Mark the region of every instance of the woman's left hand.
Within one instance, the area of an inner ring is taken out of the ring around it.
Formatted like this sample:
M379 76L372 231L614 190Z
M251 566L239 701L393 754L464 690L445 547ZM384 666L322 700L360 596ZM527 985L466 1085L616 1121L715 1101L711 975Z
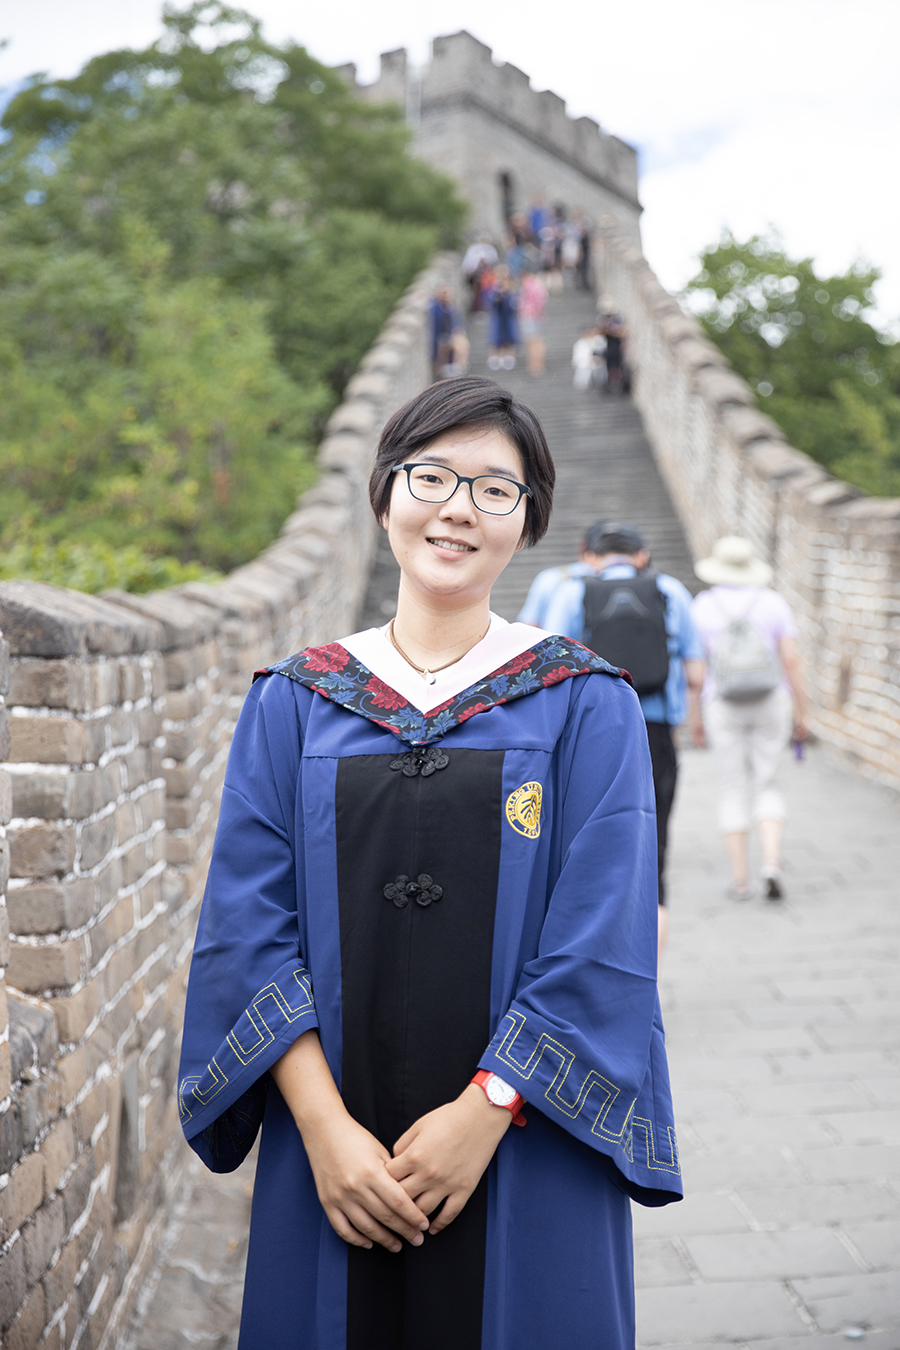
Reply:
M430 1225L429 1233L436 1234L449 1225L460 1213L482 1176L512 1120L510 1112L490 1103L481 1087L470 1084L456 1100L427 1114L414 1123L394 1145L394 1157L386 1165L389 1174L400 1183L422 1211L428 1216L444 1201L443 1207Z

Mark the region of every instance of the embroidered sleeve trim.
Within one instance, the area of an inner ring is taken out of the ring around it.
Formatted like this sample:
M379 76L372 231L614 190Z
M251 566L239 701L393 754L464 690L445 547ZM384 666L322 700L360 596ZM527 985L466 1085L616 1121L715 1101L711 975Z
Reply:
M425 715L382 681L338 643L306 649L254 674L254 679L271 674L281 674L317 692L324 697L390 731L412 746L421 746L436 741L449 730L480 713L582 674L601 673L631 681L627 672L618 669L573 640L555 636L543 640Z
M635 1132L638 1136L643 1156L637 1161L651 1170L666 1172L677 1176L681 1174L674 1125L665 1126L665 1144L657 1151L657 1132L663 1130L649 1119L634 1115L637 1098L626 1105L619 1088L593 1069L585 1070L573 1052L558 1040L543 1032L536 1039L526 1028L526 1015L512 1008L503 1019L488 1050L522 1080L529 1081L540 1067L539 1080L551 1076L543 1095L551 1108L548 1114L560 1113L573 1121L583 1115L585 1124L590 1123L590 1133L621 1149L629 1163L635 1163Z
M205 1107L269 1046L279 1037L286 1024L294 1024L308 1017L316 1017L310 975L300 964L292 970L281 969L276 979L260 989L223 1041L202 1074L185 1076L179 1086L179 1108L182 1125L186 1126L192 1119L195 1112Z

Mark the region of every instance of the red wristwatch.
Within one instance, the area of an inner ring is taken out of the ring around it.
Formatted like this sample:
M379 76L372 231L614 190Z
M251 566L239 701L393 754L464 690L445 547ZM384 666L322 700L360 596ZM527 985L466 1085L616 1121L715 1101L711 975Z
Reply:
M478 1070L471 1081L482 1088L491 1104L509 1110L513 1116L512 1124L524 1127L527 1121L521 1111L526 1099L504 1080L490 1070Z

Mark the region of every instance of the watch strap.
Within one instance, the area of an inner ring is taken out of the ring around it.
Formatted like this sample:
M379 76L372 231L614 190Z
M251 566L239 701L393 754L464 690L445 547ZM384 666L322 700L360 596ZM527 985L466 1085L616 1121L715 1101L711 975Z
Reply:
M525 1104L525 1099L518 1091L510 1103L506 1104L497 1103L492 1100L487 1090L487 1084L490 1079L498 1076L492 1072L494 1071L479 1069L470 1081L483 1089L491 1104L510 1111L513 1125L522 1126L526 1125L526 1119L522 1113L522 1108Z

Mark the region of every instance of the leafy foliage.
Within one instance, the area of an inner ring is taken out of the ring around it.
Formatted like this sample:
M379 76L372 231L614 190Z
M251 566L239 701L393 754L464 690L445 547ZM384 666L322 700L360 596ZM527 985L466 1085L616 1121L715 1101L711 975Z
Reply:
M89 62L75 79L55 82L38 75L9 104L2 122L9 138L0 147L0 358L5 390L0 410L0 542L30 575L70 575L87 578L110 567L142 586L148 569L133 554L227 568L251 557L271 539L312 475L309 448L349 376L396 300L440 240L451 242L463 216L451 183L411 157L400 110L366 105L334 74L294 44L279 49L264 42L258 22L242 11L202 0L183 12L165 11L163 38L143 52L110 52Z
M859 265L842 275L820 278L811 259L791 260L776 237L754 237L743 243L728 235L701 255L701 269L687 287L704 326L734 366L765 401L766 409L783 428L790 441L841 477L876 495L900 495L900 346L871 323L872 288L880 273Z

